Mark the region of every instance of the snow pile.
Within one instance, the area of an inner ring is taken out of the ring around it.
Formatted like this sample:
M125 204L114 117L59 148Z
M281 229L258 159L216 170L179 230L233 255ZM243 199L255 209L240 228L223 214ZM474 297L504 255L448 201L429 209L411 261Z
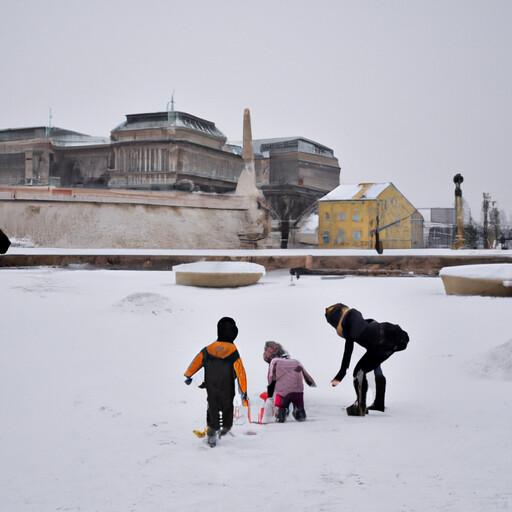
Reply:
M151 293L145 293L139 292L128 295L114 305L119 309L127 313L148 314L171 313L172 310L169 306L169 299L165 296L161 294Z
M178 272L209 273L216 274L220 273L233 274L257 273L256 274L265 275L265 267L258 264L247 262L240 262L236 261L232 262L218 261L202 261L198 262L178 265L173 266L173 271Z
M476 279L498 281L512 281L512 263L502 263L500 264L491 264L469 265L443 267L439 273L440 276L461 277L472 279Z
M512 380L512 338L511 340L492 349L487 352L481 357L474 361L471 369L477 374L483 377L504 380Z

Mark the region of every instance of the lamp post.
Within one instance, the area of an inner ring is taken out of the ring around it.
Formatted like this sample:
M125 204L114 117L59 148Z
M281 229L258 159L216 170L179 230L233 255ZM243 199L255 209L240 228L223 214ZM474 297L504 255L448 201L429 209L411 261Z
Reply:
M462 196L462 192L461 185L463 181L463 177L459 172L453 177L453 181L455 184L455 205L456 227L456 233L454 245L454 249L461 249L465 245L464 237L463 214Z

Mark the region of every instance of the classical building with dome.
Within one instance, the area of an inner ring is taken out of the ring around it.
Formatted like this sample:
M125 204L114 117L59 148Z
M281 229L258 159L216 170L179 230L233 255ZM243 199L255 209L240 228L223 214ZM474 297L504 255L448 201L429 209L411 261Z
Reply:
M109 138L92 136L57 127L32 127L0 130L0 185L73 187L164 191L168 190L197 191L222 194L233 192L244 166L241 145L228 143L227 138L213 122L188 113L172 110L149 113L127 114L125 120L112 130ZM340 167L332 149L312 140L299 136L253 140L254 159L257 185L263 193L282 240L282 246L286 247L288 234L305 211L321 197L339 185Z
M113 154L113 165L109 172L109 186L119 188L139 188L158 189L179 188L221 193L234 190L243 166L239 148L228 145L226 136L211 122L184 112L172 111L126 115L126 120L111 131L111 146Z

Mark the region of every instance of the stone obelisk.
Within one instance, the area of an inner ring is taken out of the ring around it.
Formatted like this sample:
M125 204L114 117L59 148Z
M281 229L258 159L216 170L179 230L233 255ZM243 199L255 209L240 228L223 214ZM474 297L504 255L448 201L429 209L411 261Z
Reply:
M250 112L248 108L244 109L243 126L243 147L242 156L244 164L244 168L239 178L236 189L236 194L240 195L258 197L262 196L261 191L257 188L255 171L254 156L252 142L252 134Z
M244 111L243 124L243 150L242 155L244 167L239 177L236 189L236 195L245 196L248 200L249 207L246 212L245 217L245 223L238 235L241 248L250 248L254 249L258 247L258 242L265 240L269 233L270 217L264 201L263 193L257 188L253 148L252 143L252 134L250 116L250 111L246 108Z

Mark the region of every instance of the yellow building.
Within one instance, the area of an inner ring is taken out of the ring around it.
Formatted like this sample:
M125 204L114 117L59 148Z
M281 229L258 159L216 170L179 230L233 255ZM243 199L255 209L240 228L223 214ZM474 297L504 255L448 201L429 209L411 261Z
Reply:
M354 248L367 249L375 247L375 233L377 228L384 249L394 249L419 248L423 247L423 218L417 210L400 192L391 182L385 183L371 183L349 184L340 185L318 201L319 225L318 233L319 247L324 248Z

